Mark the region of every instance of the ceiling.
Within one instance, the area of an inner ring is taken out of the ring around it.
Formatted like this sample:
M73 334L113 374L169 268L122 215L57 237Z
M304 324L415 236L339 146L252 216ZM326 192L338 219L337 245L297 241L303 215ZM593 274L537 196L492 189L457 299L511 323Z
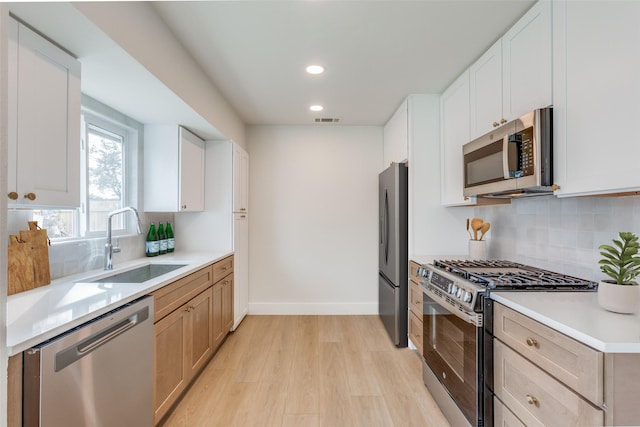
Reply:
M150 3L184 47L193 57L246 124L306 125L314 123L315 118L340 118L343 125L383 125L407 95L413 93L439 93L510 27L536 1L532 0L374 0L370 1L326 0L264 1L163 1ZM174 95L146 70L94 26L69 3L9 3L10 10L76 54L83 65L83 92L144 123L158 122L158 116L171 116L180 123L207 133L205 121L181 100L168 101ZM312 62L326 66L325 74L318 76L307 75L303 69ZM324 105L324 111L316 113L309 112L309 105L317 103ZM146 88L151 98L130 95L140 88ZM163 112L153 110L162 105Z

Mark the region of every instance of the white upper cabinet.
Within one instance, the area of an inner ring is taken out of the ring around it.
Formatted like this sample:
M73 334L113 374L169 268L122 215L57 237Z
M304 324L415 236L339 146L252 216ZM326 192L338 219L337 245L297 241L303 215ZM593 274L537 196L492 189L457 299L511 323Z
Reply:
M233 212L246 213L249 211L249 157L247 152L235 142L233 144Z
M475 197L464 197L463 192L463 169L462 146L469 141L469 126L470 98L469 70L467 70L452 83L442 95L440 101L441 172L441 201L443 205L448 206L468 205L476 202Z
M478 59L469 69L470 101L470 134L471 138L475 138L489 132L492 128L496 127L505 122L502 111L502 43L499 39L495 44Z
M500 39L470 67L470 138L474 139L487 133L493 129L534 109L546 107L552 104L552 40L551 1L543 0L537 3Z
M393 115L387 122L384 127L383 134L383 165L382 170L386 169L392 162L399 163L408 159L408 109L407 105L408 101L405 99Z
M9 204L66 207L78 207L80 203L80 85L81 65L75 58L13 18L9 18L8 59L8 188Z
M205 154L204 141L183 127L175 125L146 125L144 139L144 210L151 212L179 212L200 211L204 210Z
M513 120L530 111L552 105L552 34L551 1L547 0L542 0L537 3L502 37L502 60L503 68L502 77L503 81L502 90L502 115L507 120Z
M635 137L640 116L640 56L637 52L640 44L640 1L585 2L579 1L554 1L554 109L555 181L561 186L556 195L565 196L616 193L640 190L640 144Z

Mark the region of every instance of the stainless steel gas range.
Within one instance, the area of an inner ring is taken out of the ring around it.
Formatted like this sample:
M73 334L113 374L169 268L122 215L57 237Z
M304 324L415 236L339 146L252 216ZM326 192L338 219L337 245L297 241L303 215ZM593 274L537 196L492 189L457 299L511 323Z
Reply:
M493 426L493 305L489 295L493 291L597 291L597 283L582 279L508 261L498 260L437 260L430 264L421 266L417 273L422 277L423 301L423 377L426 385L438 403L443 412L452 425Z

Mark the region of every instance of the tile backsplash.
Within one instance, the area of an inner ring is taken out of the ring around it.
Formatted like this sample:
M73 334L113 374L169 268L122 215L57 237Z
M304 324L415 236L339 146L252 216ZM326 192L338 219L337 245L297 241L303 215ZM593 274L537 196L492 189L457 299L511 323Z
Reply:
M640 196L620 197L597 197L559 198L551 196L515 200L509 205L478 207L474 208L474 215L492 223L487 237L490 257L510 260L595 281L605 278L598 265L599 255L598 245L607 244L622 231L630 231L640 235Z

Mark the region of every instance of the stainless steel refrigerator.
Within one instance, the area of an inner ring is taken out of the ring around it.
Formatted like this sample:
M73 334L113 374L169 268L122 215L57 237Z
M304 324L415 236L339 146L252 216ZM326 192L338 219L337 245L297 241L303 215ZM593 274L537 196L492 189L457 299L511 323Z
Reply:
M408 209L408 171L406 165L401 163L394 163L379 175L379 315L393 342L398 347L406 347L408 343Z

